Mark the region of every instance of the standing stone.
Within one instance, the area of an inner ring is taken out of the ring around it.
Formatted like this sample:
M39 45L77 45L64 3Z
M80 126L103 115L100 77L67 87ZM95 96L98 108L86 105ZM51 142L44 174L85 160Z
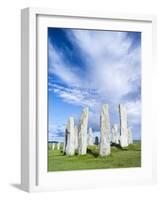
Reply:
M87 145L89 145L89 146L93 145L93 133L92 128L89 128L88 132Z
M76 125L74 129L75 135L75 150L78 151L78 127Z
M110 154L111 153L110 140L110 126L109 111L108 104L104 104L102 110L100 120L100 133L101 131L100 136L100 155L102 156L106 156Z
M56 149L55 148L55 143L52 143L52 150Z
M120 104L119 107L120 123L120 146L123 147L127 147L128 145L128 133L127 122L127 118L126 107L124 105Z
M81 116L79 125L78 130L78 151L79 155L83 155L87 153L87 136L88 120L88 115L89 111L87 106L86 108L84 108L82 113Z
M70 155L70 156L74 155L75 151L75 147L74 142L75 142L75 138L74 135L75 137L74 130L74 119L73 117L69 117L69 118L66 129L66 134L65 134L67 138L67 141L65 151L66 155Z
M57 150L60 150L60 143L57 143Z
M112 131L112 143L115 144L119 144L119 137L117 124L114 124L112 127L111 133Z
M133 144L133 138L131 128L128 128L128 144Z

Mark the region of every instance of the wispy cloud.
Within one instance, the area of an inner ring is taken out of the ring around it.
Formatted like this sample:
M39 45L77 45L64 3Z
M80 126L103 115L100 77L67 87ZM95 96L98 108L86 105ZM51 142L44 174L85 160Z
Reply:
M53 74L54 74L59 77L62 81L63 82L67 84L73 85L77 85L81 84L78 82L80 82L79 78L76 74L76 68L72 70L72 68L68 65L64 55L63 54L60 49L56 49L53 44L52 45L49 39L49 56L49 72Z
M140 52L140 48L139 44L135 49L131 49L132 39L128 36L126 32L119 32L91 31L73 30L70 34L68 33L71 37L70 38L74 45L78 45L82 51L86 54L87 60L88 70L87 72L90 77L90 82L89 86L90 86L100 91L101 96L107 99L117 103L121 101L122 97L131 92L132 91L137 90L140 85L140 61L141 57Z
M55 84L49 83L49 88L50 92L51 90L60 97L66 102L72 104L80 106L86 106L93 107L97 104L96 99L96 95L97 95L95 91L87 89L82 89L74 87L70 87L70 88L62 86Z

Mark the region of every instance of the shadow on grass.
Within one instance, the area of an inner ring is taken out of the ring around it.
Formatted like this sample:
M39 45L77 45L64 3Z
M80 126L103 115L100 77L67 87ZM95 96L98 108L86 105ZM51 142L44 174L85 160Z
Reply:
M93 155L95 158L99 156L99 153L95 151L90 150L92 149L87 148L87 153Z
M117 149L124 150L128 150L128 148L124 147L126 148L121 147L120 144L117 144L113 143L112 142L111 147L116 147Z
M116 147L120 149L122 149L120 145L120 144L111 143L112 148L113 147Z
M125 151L133 150L137 151L136 147L130 144L129 146L125 147L121 147L120 144L117 144L113 143L112 142L111 147L116 147L118 149Z

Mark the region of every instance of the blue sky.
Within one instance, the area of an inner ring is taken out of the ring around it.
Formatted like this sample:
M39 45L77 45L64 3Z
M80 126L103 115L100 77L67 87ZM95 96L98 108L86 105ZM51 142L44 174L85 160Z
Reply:
M58 28L48 28L48 133L49 131L48 138L50 140L63 141L65 128L69 116L73 116L75 120L75 124L78 124L80 115L83 107L88 106L90 111L89 114L89 126L93 128L94 135L99 135L99 128L101 107L103 103L109 103L111 125L115 123L119 125L118 104L121 103L126 105L128 117L128 126L131 127L133 133L134 139L141 139L141 32L102 31L100 30L86 30Z

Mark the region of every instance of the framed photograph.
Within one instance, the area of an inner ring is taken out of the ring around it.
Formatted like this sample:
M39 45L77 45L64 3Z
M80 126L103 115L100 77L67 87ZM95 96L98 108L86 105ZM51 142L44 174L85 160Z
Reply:
M152 77L155 64L155 16L128 15L118 14L79 12L64 11L48 9L28 8L22 10L21 25L21 40L22 48L21 63L22 67L21 76L21 112L21 131L22 135L21 144L21 188L29 192L36 191L49 191L69 189L104 187L115 185L129 184L133 185L155 183L156 178L155 161L155 147L154 119L152 115Z

